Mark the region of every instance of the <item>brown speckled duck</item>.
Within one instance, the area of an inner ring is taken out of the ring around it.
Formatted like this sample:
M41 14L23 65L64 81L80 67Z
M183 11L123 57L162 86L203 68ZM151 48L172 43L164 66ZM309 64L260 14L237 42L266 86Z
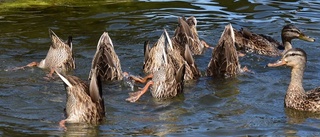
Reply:
M299 39L310 42L314 42L315 40L314 38L310 38L310 37L302 33L297 27L292 24L289 24L284 26L281 33L282 43L282 44L279 42L268 36L262 34L258 34L252 33L249 30L245 29L241 29L240 31L234 30L235 32L235 41L237 48L251 52L254 52L258 54L270 56L279 56L287 50L291 49L292 48L291 41L294 39ZM282 53L280 49L283 49L284 47L284 51Z
M100 71L98 71L98 75L105 80L122 80L123 78L123 73L121 67L120 61L114 49L114 47L112 41L107 32L104 32L101 36L99 40L97 45L97 49L92 62L92 68L96 68ZM90 80L91 74L91 73L90 71L89 78Z
M162 54L161 57L161 64L158 69L144 78L139 78L132 76L131 77L132 79L141 83L146 83L145 87L138 91L131 93L130 92L130 97L126 99L127 101L132 102L136 102L148 89L151 85L151 90L150 90L153 97L159 99L165 99L174 97L183 92L183 85L185 69L185 65L180 66L180 67L177 71L172 64L171 59L169 59L166 52L164 48L157 51ZM151 80L147 82L147 81L149 79L153 79Z
M184 76L184 80L190 80L199 78L201 75L194 60L191 52L187 44L185 47L183 53L178 49L175 49L174 46L175 43L172 42L166 30L165 29L163 33L161 36L158 41L154 44L152 48L149 47L148 42L145 43L145 50L144 54L145 56L144 67L144 72L148 74L152 73L158 70L162 65L162 58L163 56L161 52L158 52L164 49L166 50L168 60L170 60L171 65L177 70L183 65L185 65L185 69L186 71Z
M175 33L173 37L172 36L172 40L174 47L182 51L181 52L183 55L184 51L185 45L188 45L193 55L199 55L203 53L204 49L209 47L209 45L204 41L199 39L198 33L196 28L197 24L197 21L195 17L193 16L192 16L186 19L183 17L178 19L178 25L175 31Z
M104 121L105 115L104 101L102 97L102 91L100 77L96 74L98 73L96 69L91 69L91 77L89 85L77 77L69 75L64 76L56 71L56 72L63 82L64 82L67 93L66 112L66 119L59 122L61 127L66 128L64 123L85 123L89 124L96 125L103 121Z
M305 91L303 87L302 80L303 82L303 75L307 58L307 56L304 50L297 48L292 48L285 52L281 60L275 63L269 63L268 66L271 67L283 66L284 65L288 66L292 68L291 73L291 80L287 90L284 103L286 107L296 109L302 111L320 112L320 87L314 89L306 92Z
M216 47L214 48L210 62L209 62L207 70L206 69L207 76L229 77L234 76L240 73L241 69L239 61L237 52L235 46L235 38L233 28L231 24L230 24L226 26L220 38Z
M70 35L67 42L66 43L61 40L52 30L49 30L50 35L52 42L51 46L50 47L45 59L41 60L41 62L33 62L23 67L15 68L18 69L22 69L25 67L31 67L36 66L43 69L48 69L50 70L50 74L49 72L48 77L52 77L52 73L53 75L54 71L57 71L64 74L68 71L75 69L75 60L73 56L72 47L72 38Z

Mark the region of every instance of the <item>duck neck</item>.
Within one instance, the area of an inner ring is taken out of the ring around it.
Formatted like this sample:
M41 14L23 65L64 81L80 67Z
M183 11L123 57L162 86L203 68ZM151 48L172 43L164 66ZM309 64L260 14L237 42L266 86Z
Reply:
M289 89L291 87L303 87L302 84L304 69L305 68L293 68L291 72L291 81L289 85Z
M285 49L285 51L286 51L292 48L291 41L292 40L288 40L284 38L282 40L283 45Z
M300 104L304 99L305 93L302 82L303 78L303 76L304 68L293 68L291 72L291 81L288 88L285 99L285 106L291 108L296 108L302 104Z

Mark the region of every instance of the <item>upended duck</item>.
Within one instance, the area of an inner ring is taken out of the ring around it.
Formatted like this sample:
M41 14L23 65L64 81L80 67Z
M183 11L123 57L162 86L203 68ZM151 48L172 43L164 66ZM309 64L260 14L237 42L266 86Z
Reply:
M274 56L279 56L285 52L286 51L292 48L291 41L294 39L298 39L310 42L314 42L316 40L315 39L308 36L301 32L297 27L292 24L288 24L283 27L281 34L282 43L281 43L270 37L262 34L257 34L253 33L246 29L242 29L238 31L234 29L235 37L235 41L237 48L241 50L245 50L249 52L253 52L261 55Z
M155 62L150 64L152 71L147 76L143 78L139 78L134 76L129 76L134 80L141 83L148 83L141 90L136 92L130 93L130 97L125 100L132 102L136 102L148 89L151 85L151 93L153 97L160 99L165 99L174 97L183 92L183 88L184 80L186 69L185 64L182 64L177 70L174 63L176 60L171 56L180 55L180 53L176 51L175 55L168 55L174 53L167 49L166 46L171 46L172 48L172 43L170 43L170 38L165 30L159 39L156 45L150 50L149 54L152 56L147 56L151 58L146 60L154 59ZM151 80L147 82L148 79L152 79ZM150 53L155 53L151 54Z
M242 69L241 68L239 61L237 52L235 46L235 37L232 25L230 24L226 26L219 40L217 45L212 52L212 56L208 65L206 72L207 76L220 77L230 77L235 76L241 72L244 71L249 71L246 67Z
M70 71L74 69L75 69L75 61L72 50L73 47L72 42L72 38L70 35L67 42L63 42L51 29L49 31L52 42L52 43L47 54L45 58L39 62L32 62L27 65L22 67L16 68L14 69L22 69L26 67L32 67L36 66L43 69L49 69L50 71L48 75L46 76L51 77L54 72L54 71L58 71L60 73L66 74L66 72Z
M182 65L186 65L185 66L184 80L191 80L199 78L201 74L195 62L191 52L188 45L186 44L183 52L179 49L173 48L175 47L174 42L172 42L166 30L164 28L164 31L158 41L154 44L152 48L149 47L149 42L146 42L144 48L144 55L145 57L144 64L143 68L145 73L149 74L153 73L158 70L162 65L163 60L162 57L164 57L162 52L159 52L164 49L167 54L167 57L171 60L171 64L177 71Z
M122 72L120 61L114 49L114 47L112 41L107 32L104 32L101 36L99 40L97 45L97 49L92 62L92 67L90 68L96 68L99 70L97 75L98 75L104 80L122 80L124 75L127 74ZM92 74L90 71L89 75L89 79L90 79Z
M268 67L276 67L285 65L291 67L291 80L286 93L284 103L285 107L286 107L302 111L320 112L320 87L311 90L306 92L305 91L303 87L302 80L303 82L303 75L306 64L307 59L307 55L304 50L303 50L299 48L293 48L285 52L281 60L275 63L270 63L269 62Z
M96 74L100 71L96 69L91 69L91 76L90 83L88 84L77 77L69 75L65 75L65 76L61 74L57 71L55 71L64 83L66 90L67 94L66 109L66 116L67 118L59 122L59 126L66 129L65 123L85 123L93 125L96 125L104 121L105 115L104 101L102 97L102 92L100 76Z
M193 16L190 17L186 19L185 17L179 18L178 19L178 25L176 29L175 28L175 33L173 37L172 36L172 40L174 47L175 48L181 50L181 53L185 53L184 52L185 45L188 45L190 49L192 54L197 55L201 55L205 49L210 47L204 40L200 40L198 34L196 27L197 25L197 21L195 17Z

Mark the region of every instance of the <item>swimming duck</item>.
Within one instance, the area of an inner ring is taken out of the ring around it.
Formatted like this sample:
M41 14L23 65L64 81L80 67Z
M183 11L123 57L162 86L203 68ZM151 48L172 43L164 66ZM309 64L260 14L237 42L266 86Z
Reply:
M270 63L269 62L268 67L276 67L285 65L291 67L291 80L287 90L284 103L286 107L295 109L303 111L320 112L320 87L314 89L306 92L305 91L302 85L304 69L305 69L305 65L307 60L307 55L304 50L303 50L299 48L292 48L285 52L281 60L275 63Z
M134 76L129 76L135 81L137 81L141 83L146 83L146 85L139 91L134 92L129 94L131 96L125 100L131 102L136 102L148 89L151 85L151 93L154 98L161 99L165 99L174 97L183 92L183 85L185 69L185 65L180 66L180 67L177 71L172 64L171 60L168 57L166 52L164 48L163 48L158 51L158 52L162 54L160 58L161 60L160 62L161 64L158 69L143 78L139 78ZM147 82L148 79L153 79L151 80Z
M216 47L214 48L210 62L209 62L207 70L206 69L207 76L212 76L229 77L234 76L241 72L241 69L239 61L237 52L235 46L235 37L232 25L230 24L226 26L220 38Z
M203 53L204 49L209 47L209 45L204 41L199 39L199 38L196 27L197 25L197 21L195 17L193 16L192 16L186 19L184 17L180 18L178 18L178 25L175 31L175 33L173 37L172 36L172 41L174 44L175 48L180 49L182 54L184 53L185 44L186 45L188 45L193 55L199 55Z
M245 29L241 29L240 31L234 30L235 32L235 41L237 48L245 50L250 52L254 52L258 54L270 56L279 56L286 51L292 48L291 41L294 39L299 39L310 42L314 42L316 40L315 39L308 36L301 32L297 27L292 24L289 24L284 26L281 33L282 43L282 44L279 42L268 36L262 34L258 34L252 33L249 30ZM280 49L285 49L282 53Z
M98 69L91 69L91 78L89 84L86 83L79 78L74 76L69 75L65 75L65 76L61 74L57 71L55 71L60 78L64 82L67 93L66 112L66 119L60 121L59 124L62 127L66 129L65 123L84 123L96 125L103 121L105 117L104 101L102 97L102 91L100 77L97 73Z
M45 59L44 59L39 62L32 62L27 65L23 67L15 68L18 69L22 69L26 67L31 67L36 66L43 69L49 69L50 73L46 76L51 77L55 70L59 72L64 74L68 71L75 69L75 61L72 50L72 38L70 35L67 42L63 42L51 29L49 31L52 42L52 43L47 54Z
M114 49L114 47L112 41L107 32L104 32L101 36L99 40L97 45L97 49L95 54L93 58L92 64L92 68L96 68L100 71L98 71L98 75L105 80L122 80L123 78L123 73L121 67L120 61ZM89 78L90 79L91 77L91 73L90 71Z
M167 54L167 56L166 56L170 61L171 65L177 70L183 65L185 65L186 72L184 74L184 80L190 80L199 78L201 75L199 69L198 69L188 45L186 43L182 56L180 49L175 49L174 46L175 43L172 42L165 28L163 33L159 39L153 46L151 49L149 46L149 42L145 43L144 53L145 57L144 66L144 72L148 74L152 73L156 71L161 67L162 67L162 58L163 56L161 52L158 52L163 50L164 49Z

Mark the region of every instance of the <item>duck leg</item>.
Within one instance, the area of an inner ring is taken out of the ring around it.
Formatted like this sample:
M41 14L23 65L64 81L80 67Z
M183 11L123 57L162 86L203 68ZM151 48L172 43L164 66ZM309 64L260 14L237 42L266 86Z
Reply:
M62 120L59 122L59 126L65 130L67 129L65 125L66 120Z
M203 40L200 41L203 46L207 48L214 49L214 47L212 47Z
M50 71L47 75L46 73L46 77L43 78L47 80L54 79L53 76L54 71L55 73L55 68L51 67L53 68L50 68Z
M153 74L151 74L147 75L147 76L143 78L139 78L135 76L130 76L130 78L136 82L142 83L146 83L149 78L150 80L153 76Z
M125 100L131 102L132 102L132 103L137 101L148 89L150 86L151 85L155 82L152 81L150 81L144 86L145 87L140 90L136 92L129 93L129 95L130 97Z
M20 67L16 67L11 70L15 71L13 70L18 70L23 69L27 67L31 67L38 66L39 63L37 62L32 62L24 66Z
M247 66L243 66L245 67L241 68L240 72L242 73L246 72L251 73L253 73L250 69L249 70Z

